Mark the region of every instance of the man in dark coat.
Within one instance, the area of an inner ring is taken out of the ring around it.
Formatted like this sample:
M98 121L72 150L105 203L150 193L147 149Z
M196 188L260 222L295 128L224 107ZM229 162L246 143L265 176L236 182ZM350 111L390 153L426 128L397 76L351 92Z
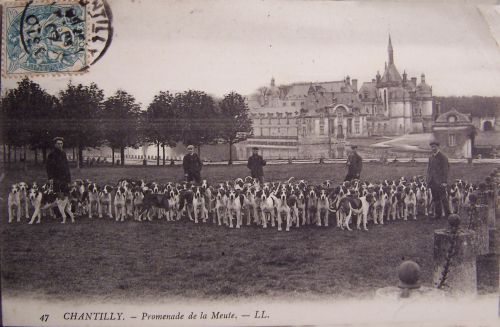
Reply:
M183 162L184 173L187 181L190 182L194 181L197 184L201 184L201 176L202 162L196 153L194 153L194 146L190 144L187 148L188 152L184 157Z
M350 181L354 179L359 179L362 168L362 159L360 155L356 152L357 146L352 144L351 148L352 150L348 157L346 165L347 165L348 170L347 174L345 178L345 181Z
M446 187L448 179L449 164L448 159L439 149L439 143L436 141L431 141L430 144L432 152L429 158L427 173L427 183L432 193L432 198L435 205L435 218L440 218L442 215L442 209L444 209L444 214L446 218L450 213L448 202L446 196Z
M67 195L69 190L69 185L71 182L71 175L67 158L66 154L63 149L63 145L64 139L61 137L54 138L55 146L54 151L49 154L47 158L46 167L47 174L49 182L53 182L53 188L54 192L61 194Z
M263 168L266 164L266 162L263 158L263 157L258 154L258 148L253 146L252 151L252 156L249 157L247 165L251 172L251 177L255 179L258 179L261 184L263 183L263 178L264 174L263 172Z

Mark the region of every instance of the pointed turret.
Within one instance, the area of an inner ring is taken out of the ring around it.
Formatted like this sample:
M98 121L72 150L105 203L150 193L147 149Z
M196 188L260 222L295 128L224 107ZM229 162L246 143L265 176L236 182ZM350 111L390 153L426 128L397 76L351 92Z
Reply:
M391 39L390 33L389 35L388 49L389 61L389 65L390 65L394 64L393 49Z
M402 86L403 82L402 78L397 69L394 63L392 42L389 34L388 50L389 60L385 64L384 73L381 80L382 84L386 86Z

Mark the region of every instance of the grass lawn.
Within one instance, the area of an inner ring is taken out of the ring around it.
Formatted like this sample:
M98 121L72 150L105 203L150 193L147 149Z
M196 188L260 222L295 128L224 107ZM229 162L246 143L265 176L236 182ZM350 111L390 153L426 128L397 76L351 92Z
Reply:
M118 223L108 219L78 218L77 223L62 225L57 220L45 219L39 226L22 223L7 224L6 203L8 186L15 181L44 181L43 169L24 171L18 170L6 171L2 191L1 250L2 291L10 295L29 295L35 297L67 299L77 296L100 299L113 298L155 298L180 297L213 298L264 296L316 297L323 295L344 297L371 294L378 288L397 285L396 267L405 259L411 259L422 265L422 283L431 286L433 264L433 231L446 225L445 221L433 221L421 217L416 221L395 221L382 226L369 225L370 231L341 231L335 227L331 216L329 228L306 227L286 232L252 226L237 230L215 226L210 223L196 225L185 219L178 222L155 221ZM162 182L181 179L182 175L181 167L125 167L121 168L90 168L72 172L74 178L87 178L101 183L115 183L119 178L128 177ZM327 179L338 181L345 175L345 167L339 164L296 164L290 165L268 165L265 176L270 180L284 180L291 176L317 183ZM425 175L425 164L385 166L373 163L364 165L363 178L374 180L404 176ZM451 166L451 179L459 178L480 183L496 165L479 164L471 165L457 164ZM245 166L206 166L202 174L212 182L244 176L249 172Z

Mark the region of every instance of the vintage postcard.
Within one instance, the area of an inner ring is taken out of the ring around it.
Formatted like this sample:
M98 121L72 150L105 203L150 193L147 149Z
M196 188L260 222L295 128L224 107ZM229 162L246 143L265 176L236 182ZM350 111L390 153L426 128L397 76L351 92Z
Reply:
M0 248L1 324L5 326L422 326L494 326L500 324L500 157L500 4L496 1L320 1L282 0L250 1L198 0L14 0L0 2L2 14L0 132L1 137Z

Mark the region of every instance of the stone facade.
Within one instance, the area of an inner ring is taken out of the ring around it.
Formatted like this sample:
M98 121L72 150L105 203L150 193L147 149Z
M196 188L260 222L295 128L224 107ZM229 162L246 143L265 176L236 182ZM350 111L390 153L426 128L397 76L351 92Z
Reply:
M394 50L389 36L388 59L382 77L377 71L376 78L369 82L364 82L358 91L358 81L347 76L342 81L297 83L277 87L273 77L268 87L261 87L256 94L247 99L250 108L254 131L253 137L237 145L237 158L244 159L251 154L251 147L258 146L265 158L342 158L346 156L344 148L357 138L366 138L372 136L394 136L412 133L430 132L433 118L433 102L432 89L426 82L424 73L419 84L416 78L408 79L405 71L401 77L394 63Z
M472 145L471 134L473 133L474 129L470 119L467 115L460 113L457 110L453 109L439 116L434 123L432 128L433 136L440 144L440 148L445 154L451 158L472 158Z

